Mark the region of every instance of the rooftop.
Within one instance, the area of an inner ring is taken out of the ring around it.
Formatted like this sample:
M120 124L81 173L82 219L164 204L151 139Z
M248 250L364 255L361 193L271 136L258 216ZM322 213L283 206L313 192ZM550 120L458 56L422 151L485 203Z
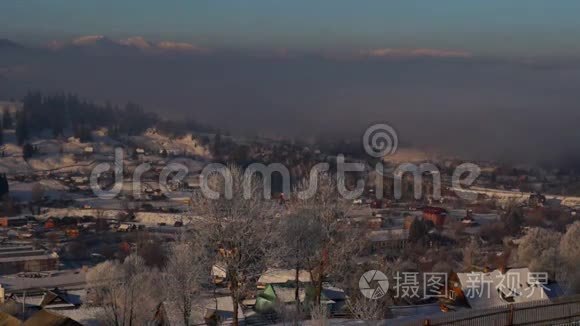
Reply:
M549 298L542 285L536 283L543 281L538 278L537 273L530 272L528 268L518 268L516 269L509 269L505 274L498 270L487 273L479 272L461 273L457 273L460 283L461 288L470 306L476 309L482 309L503 306L510 303L517 303L548 300Z

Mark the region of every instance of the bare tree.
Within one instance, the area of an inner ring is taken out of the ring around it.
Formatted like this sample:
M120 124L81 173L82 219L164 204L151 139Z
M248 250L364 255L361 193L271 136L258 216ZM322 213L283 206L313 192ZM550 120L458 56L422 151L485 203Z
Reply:
M296 313L300 313L300 270L305 269L311 272L315 267L314 262L318 261L322 249L324 230L320 220L316 217L316 212L310 209L300 208L298 211L285 217L280 224L280 244L279 248L281 253L280 257L283 261L283 264L295 270L295 295Z
M193 213L203 218L203 222L196 224L203 225L200 231L205 233L208 240L207 245L215 249L214 262L224 266L229 284L231 298L233 302L233 324L238 325L238 314L239 306L246 293L266 269L268 260L274 244L272 216L272 203L265 201L256 178L251 178L247 183L240 168L236 166L230 166L228 170L231 177L231 183L215 174L210 175L207 181L210 188L222 195L216 199L209 198L200 194L195 194L192 199L192 209ZM230 185L232 190L230 199L224 195ZM244 196L244 188L250 196Z
M306 261L306 266L310 266L311 278L315 285L314 303L318 305L321 299L324 281L329 277L333 278L337 283L347 279L346 275L353 272L353 258L362 248L364 237L359 234L360 230L348 226L348 215L351 207L349 201L345 200L338 191L337 184L338 180L331 174L321 174L318 179L316 192L304 199L299 199L292 203L294 209L308 212L308 216L321 226L320 231L314 244L319 245L316 250L317 254L313 257L304 257ZM304 180L297 190L308 189L310 185Z
M159 275L153 270L147 268L143 260L138 255L131 255L122 263L115 261L107 261L96 266L87 273L87 288L92 293L95 303L103 308L104 312L101 317L101 321L104 325L123 326L144 325L152 320L154 311L162 296L158 287L159 281Z
M182 316L184 325L190 325L192 308L197 301L202 287L208 280L210 272L210 268L208 265L207 256L204 255L203 243L197 238L186 241L179 242L173 245L164 272L164 289L166 294L166 298L171 301Z
M472 240L462 249L463 263L462 261L463 266L462 266L465 271L472 271L475 266L478 266L481 261L481 250L480 246L476 240Z
M387 291L381 298L368 299L363 295L360 290L359 284L361 276L367 271L375 269L385 271L388 278L392 279L400 266L400 262L396 262L393 264L386 265L380 264L364 264L353 270L356 272L346 276L348 277L346 291L348 291L347 302L346 307L354 319L364 321L377 321L385 318L389 311L389 307L393 305L393 300L391 291Z
M350 297L347 303L348 308L352 315L354 319L358 320L367 321L376 321L380 320L385 319L388 311L388 305L382 299L374 300L366 299L360 295L355 297Z
M312 325L315 326L326 326L330 325L329 318L329 313L326 306L322 305L317 305L313 307L312 306L311 315Z

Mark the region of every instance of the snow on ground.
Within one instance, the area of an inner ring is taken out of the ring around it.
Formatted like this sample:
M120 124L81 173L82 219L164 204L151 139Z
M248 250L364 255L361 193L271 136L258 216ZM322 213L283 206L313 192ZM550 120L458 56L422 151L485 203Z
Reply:
M107 161L113 162L115 149L123 145L108 137L105 130L98 130L93 133L93 142L82 143L78 139L73 137L57 139L35 139L30 143L38 148L38 153L26 162L22 157L22 147L15 144L13 138L13 131L9 131L6 137L10 140L0 148L0 173L6 173L10 175L27 175L37 172L68 172L89 173L94 165L100 162ZM199 144L188 135L177 139L171 139L167 137L150 131L142 136L135 136L129 137L128 142L134 146L141 147L147 150L151 154L142 156L140 161L160 163L178 163L186 166L190 175L199 172L203 167L203 162L187 158L163 158L158 155L160 149L165 149L171 155L179 155L196 156L205 159L211 156L207 148ZM85 149L89 148L94 151L90 154L85 154ZM125 152L124 160L130 159L129 153ZM129 152L132 148L124 146Z
M176 221L180 221L187 225L190 221L199 219L196 217L189 216L191 215L187 213L180 213L176 214L164 213L142 212L137 212L136 215L136 220L141 223L151 225L160 223L164 223L168 225L173 225Z
M67 167L71 168L76 166L83 165L83 163L77 162L72 155L53 155L55 154L42 157L35 157L28 160L28 164L33 170L38 171L43 171L59 169Z
M26 183L20 182L10 182L10 192L11 196L23 201L27 201L31 200L32 196L33 189L37 184L41 186L43 191L42 195L48 197L52 199L59 199L68 196L68 187L57 181L49 179L44 179L37 182Z
M9 175L22 174L27 174L33 171L31 167L20 157L2 157L0 160L0 172L5 173Z
M6 130L4 135L5 139L5 143L1 146L3 152L5 156L21 156L22 154L22 148L16 144L7 142L6 138L8 137Z
M114 219L123 211L112 209L94 209L72 208L50 208L48 209L43 209L39 217L42 219L47 219L51 217L57 218L66 216L73 217L91 216L101 218ZM145 212L135 212L135 222L147 225L156 225L160 223L164 223L168 225L172 225L177 221L181 221L185 224L195 221L199 221L200 217L195 216L188 212L182 213Z
M90 209L76 208L71 207L69 208L52 208L42 209L38 217L42 219L66 217L76 217L91 216L101 218L116 218L120 212L119 210L94 209Z
M140 136L132 136L128 139L137 146L151 152L157 153L164 148L169 154L180 155L186 154L187 155L193 155L210 159L211 155L207 147L203 146L192 138L192 134L188 134L182 137L173 139L158 133L154 130L148 130L146 133Z
M181 197L174 199L166 200L144 201L135 201L116 199L104 199L92 197L82 197L74 198L79 207L84 207L98 209L107 209L118 210L130 208L137 208L145 204L149 204L157 208L173 208L181 210L187 209L191 195L187 197Z
M12 175L19 174L29 174L35 172L53 170L88 172L87 166L91 165L93 161L107 160L111 159L115 148L121 144L106 135L106 130L101 129L93 132L93 142L82 142L77 138L71 137L67 138L53 139L49 137L32 139L30 143L38 149L38 153L26 162L22 159L22 147L17 145L13 130L4 130L4 136L5 144L0 147L0 172ZM86 148L92 148L94 153L83 158Z

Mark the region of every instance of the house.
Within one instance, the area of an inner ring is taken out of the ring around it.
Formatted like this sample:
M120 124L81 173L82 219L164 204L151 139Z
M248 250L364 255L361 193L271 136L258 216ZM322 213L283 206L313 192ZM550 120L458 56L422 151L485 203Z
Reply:
M78 185L88 183L89 179L87 176L72 176L70 178L72 182Z
M4 312L0 312L0 325L9 326L20 326L22 323L22 321L15 317L10 315L10 314Z
M42 325L61 326L81 326L83 325L70 318L56 313L48 310L42 309L24 321L23 326L38 326Z
M12 217L1 217L0 220L0 227L14 227L23 226L27 224L28 223L28 219L24 216L16 216Z
M4 320L8 321L6 325L22 325L22 321L27 319L39 311L41 307L27 303L22 303L16 300L17 298L14 296L9 296L0 306L0 320L4 321ZM17 324L13 324L14 322L18 322Z
M230 296L224 296L226 297L208 298L201 299L192 304L191 311L191 324L196 325L219 325L223 324L228 325L232 323L234 314L234 307L233 302ZM174 302L166 301L159 305L155 314L155 321L154 325L177 326L185 326L183 320L183 316ZM242 305L238 305L238 319L241 325L244 323L245 318Z
M59 256L57 253L47 253L43 250L36 250L32 249L24 250L16 249L14 250L8 250L0 252L0 273L5 274L10 274L22 272L37 272L51 270L58 270Z
M271 313L275 311L276 306L280 304L289 305L295 305L296 301L296 287L294 282L289 282L282 284L270 284L257 296L254 308L258 313ZM346 296L343 290L331 287L323 287L321 297L321 304L326 306L328 312L336 312L343 308L346 300ZM298 288L298 300L302 303L313 302L315 295L315 288L310 284L306 284Z
M50 218L45 221L44 226L45 229L52 229L56 227L56 223L55 223L54 219Z
M286 284L268 284L262 292L257 296L254 309L258 312L263 313L275 312L276 304L280 303L287 304L295 303L296 293L296 287L291 281ZM299 302L306 302L306 288L301 286L298 290Z
M137 229L136 225L135 224L125 223L121 223L117 229L118 232L131 232Z
M371 253L383 252L391 254L398 254L405 248L408 241L409 236L408 231L404 228L392 228L382 230L372 231L368 233L368 238L370 242L371 246Z
M450 288L448 291L449 298L456 301L465 303L474 309L486 309L496 307L504 306L511 303L519 303L536 301L549 300L547 292L549 288L547 287L548 281L547 276L543 273L533 273L527 268L516 268L512 269L504 270L497 269L490 272L480 272L458 273L450 277Z
M212 266L211 276L214 284L221 284L225 281L227 277L227 273L224 265L218 263Z
M264 289L269 284L284 284L291 281L295 281L296 277L296 271L292 269L269 269L262 274L258 280L257 285L258 289ZM310 283L311 281L310 273L304 270L299 270L299 282L304 283Z
M466 226L469 227L473 227L478 225L478 224L475 220L473 213L474 212L470 209L468 209L465 216L461 219L461 223Z
M73 291L61 290L57 288L51 290L47 290L39 299L36 304L41 307L45 309L57 310L74 309L80 307L82 303L81 297L82 291ZM32 302L33 298L26 300Z
M379 199L376 199L372 201L370 205L371 208L376 209L384 208L385 206L385 204L383 200Z
M442 227L444 224L447 216L447 212L448 211L443 208L437 207L427 206L422 208L423 216L423 220L426 221L431 221L437 227Z
M80 234L79 229L75 227L70 227L65 230L65 233L68 238L78 238ZM22 234L21 235L22 237Z
M544 205L546 201L546 197L543 195L539 193L534 193L530 195L528 201L528 205L532 207L540 206Z
M142 148L136 148L132 154L133 159L135 159L142 160L145 155L145 150Z

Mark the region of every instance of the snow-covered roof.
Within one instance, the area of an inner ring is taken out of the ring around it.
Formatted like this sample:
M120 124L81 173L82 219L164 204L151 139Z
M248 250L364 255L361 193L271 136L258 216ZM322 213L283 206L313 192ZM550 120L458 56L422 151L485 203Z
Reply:
M482 309L502 306L511 303L518 303L545 300L549 299L544 289L548 279L542 280L542 275L530 272L528 268L518 268L516 269L510 269L503 274L499 269L488 273L479 272L461 273L457 273L462 291L471 307L477 309Z
M387 241L391 240L395 241L396 240L404 240L408 239L408 231L403 228L392 228L394 229L389 229L373 231L369 232L369 237L370 241L375 242Z
M289 269L269 269L261 275L257 283L266 284L278 284L285 283L289 281L295 281L295 270ZM306 283L311 281L310 274L304 270L299 271L299 278L300 282Z

